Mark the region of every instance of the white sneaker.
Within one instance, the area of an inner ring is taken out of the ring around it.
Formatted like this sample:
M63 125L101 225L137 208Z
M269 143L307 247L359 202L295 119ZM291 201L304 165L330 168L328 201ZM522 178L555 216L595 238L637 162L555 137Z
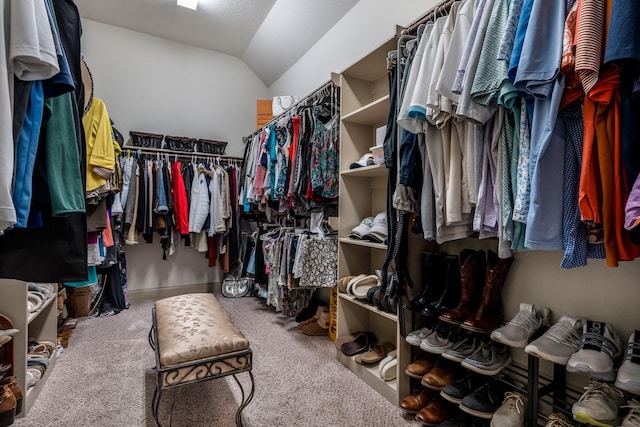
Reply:
M616 379L615 386L623 390L636 394L640 394L640 330L636 330L629 338L626 350L624 361L620 367Z
M424 328L414 331L408 334L405 338L406 342L414 346L420 346L422 340L434 332L432 329L424 327Z
M622 391L604 382L592 381L585 389L586 391L572 407L572 413L576 421L592 425L606 427L613 427L619 425L618 412L620 405L625 402L623 400L624 395Z
M565 365L573 353L577 350L580 343L581 333L582 326L585 320L581 318L573 318L569 316L563 315L558 322L553 325L541 336L525 347L525 352L530 354L557 364Z
M584 325L582 338L579 349L576 353L571 356L567 364L567 371L579 373L598 379L606 381L613 381L615 378L615 372L613 367L614 359L618 358L622 353L620 339L611 325L604 322L587 321Z
M560 413L551 413L548 418L548 421L545 427L575 427L575 424L569 421L569 419L564 415Z
M640 404L637 400L633 399L628 402L628 404L622 408L628 408L629 412L622 422L621 427L640 427Z
M519 312L504 326L493 331L489 337L494 340L512 347L523 348L527 345L529 339L541 325L549 325L548 320L550 312L549 308L542 308L538 311L533 304L521 303Z
M523 394L516 392L506 392L503 403L493 415L491 419L490 427L517 427L524 426L525 417L527 400Z

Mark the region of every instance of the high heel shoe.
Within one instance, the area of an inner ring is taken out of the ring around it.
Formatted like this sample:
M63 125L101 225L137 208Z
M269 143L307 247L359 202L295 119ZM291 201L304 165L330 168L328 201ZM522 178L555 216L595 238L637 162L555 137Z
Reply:
M3 385L0 395L0 427L5 427L9 426L13 424L15 419L17 402L15 397L9 387Z
M16 400L16 409L15 414L18 415L22 412L23 396L23 392L18 384L15 376L11 376L3 379L0 383L0 387L6 386L10 389L14 396Z

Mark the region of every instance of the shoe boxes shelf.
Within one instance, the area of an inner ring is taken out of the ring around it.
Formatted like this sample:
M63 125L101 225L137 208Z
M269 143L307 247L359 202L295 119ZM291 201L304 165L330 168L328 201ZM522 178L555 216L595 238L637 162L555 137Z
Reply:
M357 161L376 144L376 129L386 125L389 108L389 86L386 61L388 52L397 49L397 38L393 37L356 63L348 68L340 75L341 97L341 124L339 226L339 244L338 277L372 274L383 265L387 250L387 244L351 239L347 236L365 217L374 217L377 213L386 211L387 188L387 170L385 165L372 165L354 169L349 169L350 163ZM389 341L397 347L398 366L406 366L409 360L409 349L400 334L397 314L382 311L345 293L338 293L337 336L343 336L362 331L371 331L379 342ZM406 395L409 389L409 382L398 372L395 380L385 381L380 378L377 364L370 367L356 363L354 356L348 357L338 350L337 355L339 361L392 403L398 405L401 397Z
M6 279L1 279L0 284L2 295L0 299L0 313L10 318L14 326L12 326L20 331L13 337L13 372L20 387L25 393L23 411L17 416L22 417L27 415L55 365L56 355L54 351L48 362L47 368L41 378L34 386L27 388L27 350L29 340L57 342L57 291L53 293L41 306L38 310L32 313L28 313L28 284L22 281Z

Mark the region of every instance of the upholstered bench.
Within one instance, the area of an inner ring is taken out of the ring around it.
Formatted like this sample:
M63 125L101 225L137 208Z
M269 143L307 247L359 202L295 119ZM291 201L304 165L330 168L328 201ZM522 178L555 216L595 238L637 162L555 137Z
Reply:
M252 373L252 353L248 341L213 295L206 293L198 293L175 296L156 301L152 313L152 327L149 334L149 342L156 355L157 384L152 401L152 411L155 423L159 427L158 412L162 392L167 389L193 383L232 375L240 388L242 400L236 412L236 425L242 426L241 413L254 396L254 385ZM249 374L251 387L248 396L236 375L245 372Z

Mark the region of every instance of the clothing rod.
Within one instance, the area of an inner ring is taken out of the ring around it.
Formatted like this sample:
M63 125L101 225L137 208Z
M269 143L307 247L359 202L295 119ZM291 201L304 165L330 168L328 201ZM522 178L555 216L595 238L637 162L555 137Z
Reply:
M456 0L445 0L439 4L434 7L423 16L413 23L408 27L402 31L402 34L414 34L419 26L433 19L440 14L442 16L449 13L451 7Z
M204 157L215 158L225 160L243 161L243 158L234 156L222 155L205 153L195 152L188 152L165 149L160 149L149 147L141 147L128 145L124 145L122 148L123 153L125 150L138 151L148 153L153 153L174 155L179 157L183 157L194 158L192 157L200 158Z
M292 110L293 110L302 104L304 104L311 98L312 98L323 91L329 88L335 87L334 81L330 80L324 84L302 99L288 109L284 111L279 115L273 118L266 123L260 128L249 135L243 138L243 143L245 143L263 130L274 122L285 116Z

